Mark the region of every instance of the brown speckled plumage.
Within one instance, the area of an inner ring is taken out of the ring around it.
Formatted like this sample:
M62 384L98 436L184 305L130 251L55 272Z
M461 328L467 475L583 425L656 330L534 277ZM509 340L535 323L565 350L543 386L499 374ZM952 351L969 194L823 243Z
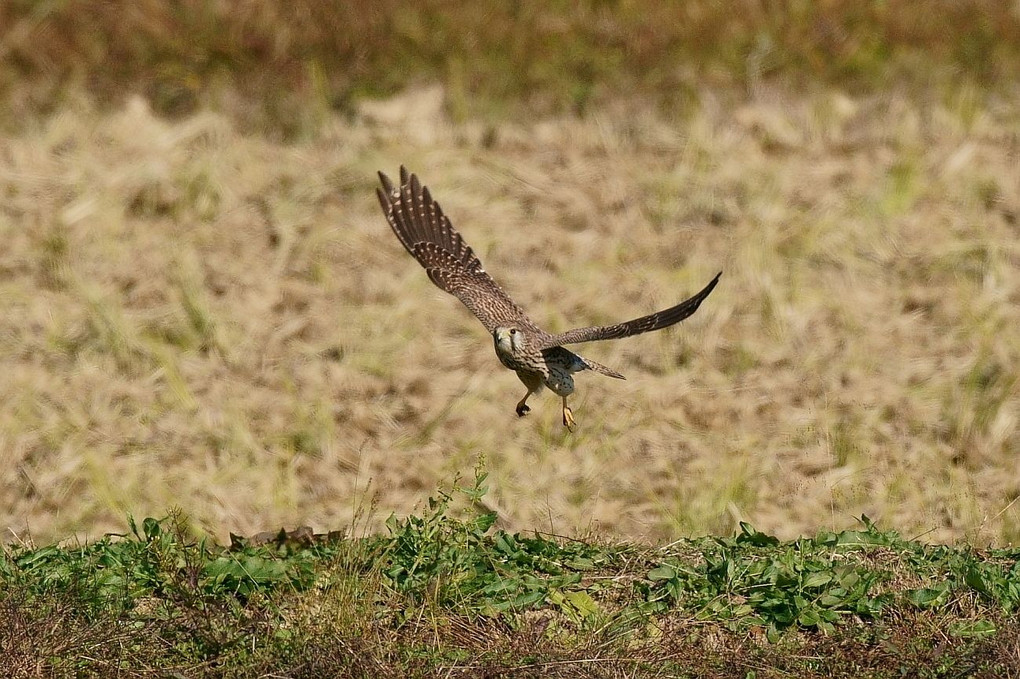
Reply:
M624 379L619 373L565 349L562 345L600 340L621 338L668 327L692 315L717 284L721 273L696 295L676 306L616 325L578 328L553 336L537 327L524 312L493 280L424 186L402 166L400 170L400 183L397 187L384 173L378 173L383 187L376 192L389 225L404 247L424 268L434 284L460 299L492 335L497 355L504 366L515 371L528 390L517 406L516 413L523 417L530 409L526 403L529 396L546 386L563 398L563 424L573 430L574 420L565 399L574 389L572 374L584 370L592 370L612 377Z

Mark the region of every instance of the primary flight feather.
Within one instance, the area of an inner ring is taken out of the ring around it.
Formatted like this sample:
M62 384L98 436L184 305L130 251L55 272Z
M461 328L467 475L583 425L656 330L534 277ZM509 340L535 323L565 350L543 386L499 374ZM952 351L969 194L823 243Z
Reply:
M692 315L719 282L721 271L696 295L672 307L618 324L578 328L554 335L540 329L493 279L483 268L481 262L452 225L426 187L422 186L418 177L400 166L400 185L395 185L384 173L379 172L382 188L377 188L377 194L386 219L401 244L425 269L430 280L441 289L454 295L473 313L492 336L497 356L504 366L515 371L528 390L516 407L517 414L522 417L531 410L525 401L545 385L562 398L563 424L572 430L576 424L566 399L574 390L573 373L589 369L622 380L622 375L598 363L567 350L562 345L621 338L669 327Z

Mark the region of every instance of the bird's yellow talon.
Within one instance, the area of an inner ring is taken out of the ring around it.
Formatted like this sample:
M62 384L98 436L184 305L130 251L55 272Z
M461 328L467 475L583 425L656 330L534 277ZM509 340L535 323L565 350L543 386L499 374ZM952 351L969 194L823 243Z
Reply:
M573 417L571 409L566 404L565 398L562 412L563 416L563 424L569 431L573 432L576 427L576 422Z

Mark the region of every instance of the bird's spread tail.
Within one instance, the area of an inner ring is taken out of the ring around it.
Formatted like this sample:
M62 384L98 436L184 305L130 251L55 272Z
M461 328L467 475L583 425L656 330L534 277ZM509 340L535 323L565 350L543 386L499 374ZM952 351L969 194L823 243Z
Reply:
M588 358L580 357L586 368L607 376L619 379L626 379L623 375L603 365Z

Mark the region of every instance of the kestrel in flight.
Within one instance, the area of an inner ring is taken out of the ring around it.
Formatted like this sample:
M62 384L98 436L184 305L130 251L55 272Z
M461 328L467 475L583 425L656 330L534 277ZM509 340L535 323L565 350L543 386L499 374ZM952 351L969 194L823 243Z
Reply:
M496 354L505 367L515 371L528 390L516 407L517 416L525 416L530 410L526 400L546 386L562 398L562 424L572 431L576 424L566 399L574 390L573 373L590 370L621 380L625 377L609 368L572 352L561 345L621 338L669 327L692 315L717 284L721 271L697 294L676 306L616 325L578 328L554 335L541 330L496 283L483 268L481 263L416 176L400 166L400 186L395 186L384 173L378 172L383 188L376 191L388 223L404 247L425 269L431 281L441 289L456 296L480 321L493 338Z

